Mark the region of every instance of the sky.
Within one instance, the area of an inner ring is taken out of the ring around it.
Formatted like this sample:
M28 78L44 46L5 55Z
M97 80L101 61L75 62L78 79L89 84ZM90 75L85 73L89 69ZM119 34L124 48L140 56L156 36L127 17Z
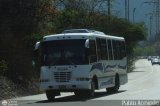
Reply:
M135 23L140 22L145 22L145 24L148 30L149 28L150 30L150 16L149 14L153 12L153 7L154 9L153 3L146 3L144 2L152 1L154 0L129 0L130 2L130 21L133 22L133 11L135 7L135 14L134 21ZM113 2L112 7L113 5L112 9L112 13L119 17L124 18L125 18L125 0L115 0L115 2ZM155 27L154 29L155 23L153 19L152 37L153 36L155 35Z

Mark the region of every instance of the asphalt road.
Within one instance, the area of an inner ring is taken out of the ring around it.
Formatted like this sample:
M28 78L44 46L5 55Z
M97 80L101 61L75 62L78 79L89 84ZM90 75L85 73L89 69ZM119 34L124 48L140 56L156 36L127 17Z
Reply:
M93 98L79 98L75 96L74 97L74 93L61 93L61 96L57 97L57 99L56 100L51 102L47 101L45 94L35 95L24 97L13 99L10 101L8 102L13 102L16 106L16 102L18 106L65 106L112 106L120 106L125 105L123 106L139 105L143 106L156 104L159 106L160 106L160 65L151 65L151 62L146 59L140 59L135 62L135 68L132 72L128 74L128 83L124 85L121 86L118 93L114 94L110 94L106 93L106 90L104 89L96 91L95 97Z

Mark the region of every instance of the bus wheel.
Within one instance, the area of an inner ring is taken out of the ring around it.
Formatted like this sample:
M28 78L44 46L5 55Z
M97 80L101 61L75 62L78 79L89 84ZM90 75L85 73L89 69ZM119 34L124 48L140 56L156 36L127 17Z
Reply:
M114 93L118 92L120 85L119 81L119 77L120 76L116 75L115 80L115 86L110 88L106 88L107 92L110 93Z
M52 101L55 100L55 96L60 95L60 92L58 92L51 90L47 90L46 92L46 96L48 100L48 101Z
M83 97L84 96L84 92L80 91L75 91L74 93L76 97Z
M94 97L95 93L95 82L93 80L91 83L91 88L87 93L88 96L90 97Z

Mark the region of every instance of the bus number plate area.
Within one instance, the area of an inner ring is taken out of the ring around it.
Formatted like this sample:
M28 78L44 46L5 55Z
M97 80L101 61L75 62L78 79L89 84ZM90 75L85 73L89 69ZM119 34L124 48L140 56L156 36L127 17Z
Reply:
M59 89L66 89L66 85L59 85Z

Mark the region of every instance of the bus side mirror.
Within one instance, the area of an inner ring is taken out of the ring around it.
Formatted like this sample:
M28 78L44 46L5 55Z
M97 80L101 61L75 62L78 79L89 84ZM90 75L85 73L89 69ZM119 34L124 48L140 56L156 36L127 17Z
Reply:
M39 56L40 44L40 42L37 42L35 45L33 56L32 65L34 67L38 66L37 65L38 60Z
M34 68L36 65L36 61L38 54L38 50L34 50L33 56L32 65Z
M88 48L89 48L89 39L87 39L85 43L85 47Z
M35 67L35 62L36 61L32 60L32 67Z

